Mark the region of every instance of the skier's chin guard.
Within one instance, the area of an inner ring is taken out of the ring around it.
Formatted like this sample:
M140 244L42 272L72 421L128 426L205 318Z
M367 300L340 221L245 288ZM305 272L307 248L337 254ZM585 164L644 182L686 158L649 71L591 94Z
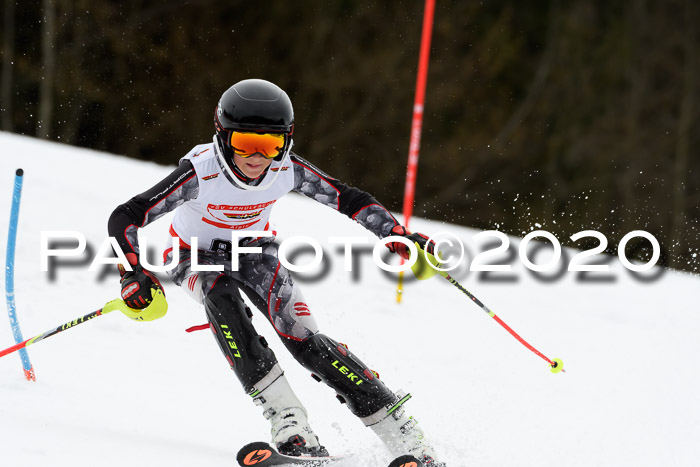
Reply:
M146 308L140 309L129 308L124 302L118 308L121 312L129 318L135 321L152 321L161 318L166 315L168 307L164 292L160 287L154 287L151 289L152 297L152 301Z

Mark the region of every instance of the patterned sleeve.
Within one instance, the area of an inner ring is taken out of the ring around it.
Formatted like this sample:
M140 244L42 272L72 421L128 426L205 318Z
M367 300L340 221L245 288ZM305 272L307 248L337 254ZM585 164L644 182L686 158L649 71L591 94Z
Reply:
M198 196L199 184L195 171L190 161L184 160L172 173L148 190L134 197L116 208L109 219L108 226L109 236L115 237L124 254L135 253L138 257L139 251L137 229L154 221L189 200L194 199Z
M304 195L330 207L348 216L379 237L383 238L390 235L391 229L399 223L385 207L369 194L357 188L345 184L336 179L329 176L296 154L292 154L291 159L294 165L295 183L294 190Z

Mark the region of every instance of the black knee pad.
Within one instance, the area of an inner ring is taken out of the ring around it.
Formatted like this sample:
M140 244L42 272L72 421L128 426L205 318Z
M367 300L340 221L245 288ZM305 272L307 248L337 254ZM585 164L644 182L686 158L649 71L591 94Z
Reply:
M257 382L267 375L277 362L274 352L269 348L264 338L258 335L251 322L252 313L243 301L233 280L227 277L221 277L207 294L204 300L204 305L211 328L221 349L238 378L247 392L251 390Z
M323 334L317 334L301 342L287 342L287 346L296 359L306 368L336 391L341 398L348 406L352 413L359 417L366 417L375 413L385 406L392 404L395 400L395 395L364 364L345 347Z

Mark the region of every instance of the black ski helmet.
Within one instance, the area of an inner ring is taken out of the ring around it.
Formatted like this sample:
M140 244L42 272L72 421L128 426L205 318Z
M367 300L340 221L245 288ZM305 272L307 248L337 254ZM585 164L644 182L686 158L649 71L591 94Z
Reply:
M214 121L219 144L227 161L235 167L233 163L233 151L230 144L232 130L239 130L263 133L283 133L285 137L285 145L279 155L274 160L281 160L291 144L294 122L294 117L292 104L287 94L279 87L271 82L259 79L248 79L236 83L223 93L216 108Z

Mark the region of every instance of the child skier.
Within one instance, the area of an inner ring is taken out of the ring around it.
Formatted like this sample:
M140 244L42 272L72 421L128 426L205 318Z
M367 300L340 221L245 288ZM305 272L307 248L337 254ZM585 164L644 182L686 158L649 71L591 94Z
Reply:
M236 83L222 95L215 112L216 133L212 142L195 146L172 173L150 189L116 208L109 220L109 235L116 238L133 271L120 267L123 300L131 307L145 310L152 299L151 287L162 288L156 277L139 265L138 229L154 221L169 211L176 210L169 232L181 242L179 264L168 273L174 282L199 303L203 303L210 327L222 351L244 388L271 424L272 443L282 454L324 456L329 455L309 425L305 408L290 387L273 352L251 324L252 313L241 297L242 291L268 319L290 353L318 379L329 385L364 424L374 431L394 455L412 454L428 466L442 466L415 420L405 414L402 405L411 395L394 393L346 347L320 332L298 287L278 259L274 237L241 237L239 247L260 247L262 252L239 254L237 271L231 268L231 231L269 231L268 221L274 202L290 191L299 192L347 215L381 238L393 235L405 237L430 251L434 245L423 235L410 233L372 196L327 175L291 151L294 119L291 101L285 92L268 81L251 79ZM198 265L223 266L223 271L192 271L192 245L196 245ZM389 250L408 258L408 249L402 242L388 243ZM165 263L172 261L172 248L164 253ZM353 379L338 371L341 366L353 374Z

